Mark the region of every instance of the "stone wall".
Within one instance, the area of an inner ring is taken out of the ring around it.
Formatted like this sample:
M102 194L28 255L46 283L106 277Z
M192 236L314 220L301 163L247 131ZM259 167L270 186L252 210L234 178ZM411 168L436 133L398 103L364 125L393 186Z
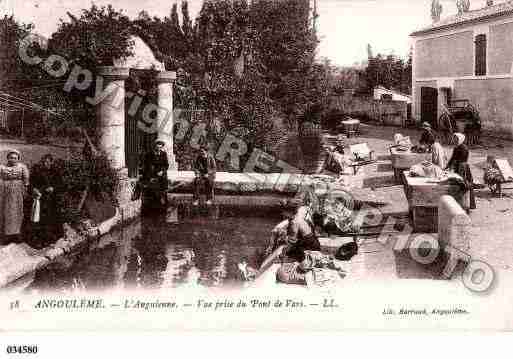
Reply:
M415 48L415 78L430 78L451 77L474 76L474 37L475 33L473 27L467 31L461 32L454 34L419 40L416 41ZM488 44L487 59L488 75L497 75L510 74L512 69L513 49L513 43L510 39L513 32L513 23L507 23L494 25L489 27L489 33L487 37Z
M41 250L34 250L26 244L10 244L6 246L0 247L0 289L8 286L22 278L36 271L44 268L54 261L61 257L85 247L90 246L104 237L111 235L111 232L120 226L133 220L140 214L141 206L141 201L130 201L127 196L131 192L130 187L126 187L123 196L120 197L120 207L116 209L116 214L111 218L81 233L68 225L64 225L65 232L63 237L58 240L55 244Z
M510 98L513 98L513 79L509 78L485 78L481 79L458 79L453 81L452 99L467 99L479 112L482 124L483 133L490 135L509 139L513 138L513 103ZM415 83L414 112L413 117L420 121L421 117L421 88L424 87L440 88L440 81L419 81ZM441 107L444 100L442 92L439 89L438 96L438 118L441 113Z
M221 194L245 196L270 194L274 195L293 196L299 191L312 187L317 191L328 191L359 188L363 188L363 182L365 178L365 169L361 167L356 175L342 175L338 179L328 175L312 175L281 173L239 173L217 172L216 179L214 185L217 194ZM192 186L194 179L194 173L191 171L169 171L168 174L170 193L192 193Z
M513 81L511 77L513 66L513 43L510 38L513 31L513 23L483 24L476 26L470 26L458 33L434 35L416 39L415 44L413 84L414 88L414 118L420 121L421 115L421 87L431 87L436 89L451 88L451 99L468 99L479 110L484 133L490 135L509 139L513 138L513 106L511 100L513 93ZM474 36L481 33L487 33L487 71L486 76L475 76L475 45ZM443 91L439 91L438 102L438 115L440 115L445 98Z
M417 40L415 46L415 69L414 78L420 78L452 77L459 76L473 76L473 57L474 51L473 30L460 33L429 39Z
M469 216L452 196L442 196L440 199L438 209L438 231L440 244L444 247L449 245L463 251L468 252L470 248L470 239L469 232L471 221Z
M132 195L136 185L138 179L132 178L128 178L125 172L125 176L120 180L117 196L119 203L119 213L121 221L124 222L131 220L139 216L141 212L142 201L140 199L132 202Z
M513 23L511 23L499 24L494 26L490 26L490 34L488 56L488 70L491 75L504 74L511 74L513 57L513 41L510 40L513 33Z
M453 98L464 99L468 99L479 111L484 131L497 136L509 138L513 138L513 103L511 100L513 97L513 80L509 78L504 79L460 80L456 80L454 84L454 93Z
M365 118L377 121L387 125L394 125L398 126L402 125L407 116L407 103L400 101L388 101L376 100L370 96L338 96L332 98L331 107L332 109L343 113L352 117Z

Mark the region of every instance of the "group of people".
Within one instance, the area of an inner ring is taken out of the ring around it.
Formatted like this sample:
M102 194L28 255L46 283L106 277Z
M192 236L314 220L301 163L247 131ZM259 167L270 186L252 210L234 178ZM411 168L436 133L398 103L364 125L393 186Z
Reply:
M24 239L33 247L41 248L57 240L62 233L62 225L59 220L60 216L58 209L58 198L60 191L60 178L54 166L54 157L50 154L44 155L41 160L31 170L23 163L21 154L17 149L7 150L7 163L0 166L0 236L2 244L16 243Z
M428 123L423 123L422 127L423 131L419 142L420 146L424 147L427 152L431 152L432 156L432 163L444 170L449 170L459 175L462 180L461 184L465 192L469 190L470 196L470 209L475 209L476 205L474 191L474 182L470 166L468 162L469 156L469 149L465 143L466 137L463 133L454 133L454 140L455 146L449 160L447 160L447 156L443 147L440 143L437 135Z
M24 241L36 248L42 248L56 241L63 233L59 201L62 197L62 186L60 172L55 163L54 157L50 154L44 155L39 162L30 169L22 161L22 155L17 149L7 150L6 163L0 166L0 244L4 245ZM168 157L164 149L165 142L157 139L152 150L145 154L142 164L142 172L140 188L145 195L145 201L153 206L157 204L161 208L165 208L167 203L168 178L167 174L169 167ZM214 158L208 151L206 146L202 145L193 164L195 174L194 187L194 204L198 206L201 193L206 193L206 204L211 205L214 198L214 184L216 172L216 163Z
M165 208L167 204L168 179L167 174L169 167L168 155L164 149L165 143L161 140L157 140L154 144L153 150L148 152L144 157L142 163L142 172L140 185L145 195L144 197L146 204L156 205L160 208ZM214 198L214 186L217 168L215 159L213 155L209 153L207 145L203 144L200 147L192 165L195 176L193 183L193 205L198 206L202 194L204 193L206 197L206 204L211 205Z
M307 192L307 196L302 196L283 203L284 209L282 213L284 220L274 227L271 233L270 242L265 252L265 258L273 258L273 254L278 251L281 261L281 265L277 273L277 281L283 283L305 285L309 282L308 278L315 269L330 269L343 272L342 261L348 261L359 252L357 243L353 240L342 245L337 251L335 255L326 255L321 252L321 245L318 238L320 231L333 231L331 218L337 218L336 225L345 221L349 222L353 211L343 204L343 200L340 200L340 206L336 208L315 197L312 192ZM359 231L356 227L351 228L345 225L338 230L350 230Z

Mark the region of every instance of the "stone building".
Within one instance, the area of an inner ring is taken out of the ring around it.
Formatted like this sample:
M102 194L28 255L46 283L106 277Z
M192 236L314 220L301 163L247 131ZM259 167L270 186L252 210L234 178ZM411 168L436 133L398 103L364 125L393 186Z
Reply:
M413 100L413 115L419 121L436 122L444 105L456 100L467 100L479 110L484 131L513 139L513 0L494 5L490 1L486 7L469 11L442 19L411 34L414 49L412 82Z
M374 100L387 100L404 102L408 103L408 104L412 102L411 98L412 97L408 95L392 89L388 89L382 86L378 86L373 89L373 96Z

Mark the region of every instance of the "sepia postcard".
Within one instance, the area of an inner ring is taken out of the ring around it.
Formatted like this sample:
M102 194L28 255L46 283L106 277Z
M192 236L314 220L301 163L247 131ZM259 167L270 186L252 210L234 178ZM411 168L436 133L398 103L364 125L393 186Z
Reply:
M513 322L513 1L492 0L0 0L0 332L72 332L307 331L512 331ZM37 354L37 345L8 345L1 354Z

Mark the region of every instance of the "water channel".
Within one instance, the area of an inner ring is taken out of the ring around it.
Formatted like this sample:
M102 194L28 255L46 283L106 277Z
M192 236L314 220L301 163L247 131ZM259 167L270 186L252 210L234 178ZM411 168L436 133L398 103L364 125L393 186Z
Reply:
M57 291L68 292L76 289L97 290L120 288L127 289L137 288L152 289L161 289L192 285L199 285L209 287L238 287L242 285L242 278L237 266L243 259L253 268L260 259L269 239L270 232L280 219L279 213L271 213L261 210L241 211L236 208L219 207L209 210L205 209L191 212L182 208L178 211L178 223L166 223L165 216L146 217L104 236L98 243L87 249L62 259L36 274L34 281L27 290L33 292Z

